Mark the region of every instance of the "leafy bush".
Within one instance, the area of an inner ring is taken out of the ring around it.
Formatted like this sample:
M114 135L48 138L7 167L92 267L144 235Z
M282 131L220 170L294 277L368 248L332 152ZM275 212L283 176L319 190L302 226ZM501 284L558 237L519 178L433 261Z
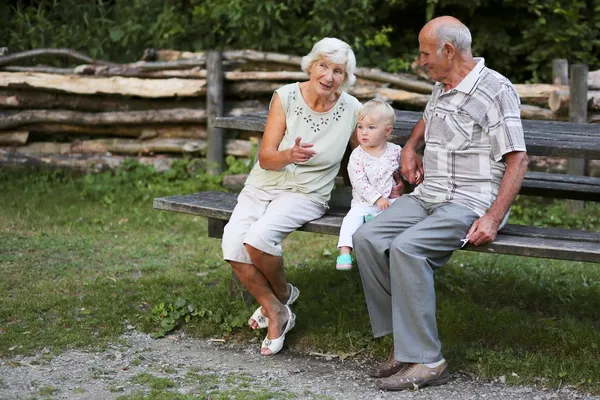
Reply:
M146 47L192 50L249 48L303 55L307 53L315 41L325 36L337 36L353 45L360 65L377 66L395 71L406 69L418 53L417 35L423 24L432 17L440 15L454 15L467 24L473 33L475 54L485 57L490 65L516 82L550 80L550 63L553 58L567 58L572 63L579 62L588 63L592 69L600 67L600 33L597 28L600 23L600 6L588 0L507 0L502 2L490 0L376 0L209 0L32 0L18 2L13 6L0 5L0 37L6 37L12 52L41 47L70 47L98 57L122 62L138 60Z

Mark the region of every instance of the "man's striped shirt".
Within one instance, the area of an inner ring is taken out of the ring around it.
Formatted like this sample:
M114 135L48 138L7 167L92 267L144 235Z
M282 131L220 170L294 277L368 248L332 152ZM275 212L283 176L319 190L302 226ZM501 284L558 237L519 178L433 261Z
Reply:
M477 64L457 87L445 92L443 83L436 83L423 115L425 123L424 180L412 194L427 202L435 203L448 202L464 205L481 216L486 213L495 200L506 168L503 158L504 154L516 151L526 151L520 115L520 100L512 83L502 75L486 67L483 59L476 59Z

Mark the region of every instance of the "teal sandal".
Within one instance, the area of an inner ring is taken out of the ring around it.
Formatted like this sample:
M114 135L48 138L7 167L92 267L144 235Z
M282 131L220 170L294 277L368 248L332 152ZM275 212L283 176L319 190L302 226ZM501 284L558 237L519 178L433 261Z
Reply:
M353 260L351 255L349 254L341 254L337 257L336 264L336 269L339 270L348 270L352 269Z

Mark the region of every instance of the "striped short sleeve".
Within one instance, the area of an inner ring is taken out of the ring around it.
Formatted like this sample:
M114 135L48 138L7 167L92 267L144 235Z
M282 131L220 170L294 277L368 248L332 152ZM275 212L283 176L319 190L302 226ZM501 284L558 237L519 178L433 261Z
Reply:
M505 154L516 151L526 151L524 136L520 115L520 100L512 84L504 83L499 91L491 103L486 114L492 155L495 161L499 162Z

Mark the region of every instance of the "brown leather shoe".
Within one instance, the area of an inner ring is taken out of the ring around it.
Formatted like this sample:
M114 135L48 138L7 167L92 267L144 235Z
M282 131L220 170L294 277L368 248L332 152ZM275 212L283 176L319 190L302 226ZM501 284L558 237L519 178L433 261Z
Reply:
M376 380L376 385L378 389L389 390L393 391L397 390L412 389L416 390L426 386L433 386L445 384L449 381L449 375L447 369L448 364L445 360L442 364L434 368L430 368L423 364L405 364L405 367L399 372L388 377Z
M394 349L393 346L387 360L371 368L368 372L368 376L375 378L385 378L395 374L400 371L405 364L401 362L395 360L394 355Z

